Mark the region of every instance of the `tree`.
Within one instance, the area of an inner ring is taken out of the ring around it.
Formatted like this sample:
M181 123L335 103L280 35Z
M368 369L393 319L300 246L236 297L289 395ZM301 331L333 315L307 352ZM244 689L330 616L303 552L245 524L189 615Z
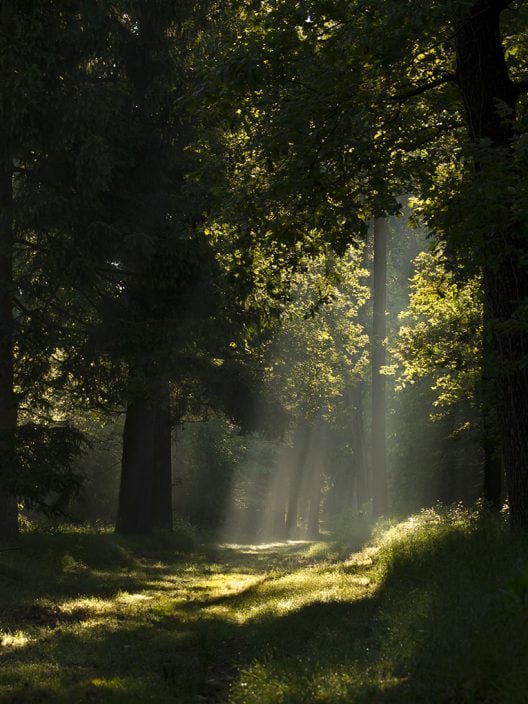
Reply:
M92 59L108 36L101 23L101 12L86 4L82 9L68 2L61 8L36 1L21 6L11 2L3 3L0 18L0 59L2 66L1 144L0 227L0 348L0 533L4 538L17 534L17 502L20 497L46 506L48 492L76 485L73 477L67 475L76 435L50 415L46 396L54 384L66 377L70 357L66 353L74 336L83 335L81 325L72 324L80 298L75 294L81 277L77 266L91 238L86 236L97 211L97 196L108 175L104 157L105 143L98 141L98 127L107 118L113 102L103 82L98 83L99 73L107 70L103 59L97 67ZM81 212L85 217L81 229L84 237L76 238L70 223L81 220ZM27 409L34 403L33 413Z
M373 505L373 514L377 517L386 513L388 507L387 484L386 414L386 401L385 376L382 369L386 363L386 354L385 350L387 327L386 321L387 255L388 224L383 218L377 218L374 223L373 242L374 255L373 262L373 315L371 344L372 404L371 428L372 483Z
M395 461L398 485L393 489L400 499L417 509L416 496L426 501L440 500L449 503L483 495L487 498L485 448L482 436L487 431L482 419L482 299L481 276L467 277L450 270L442 247L432 251L421 252L415 259L415 272L410 282L409 303L399 316L400 327L391 348L392 370L396 378L397 437L395 444ZM482 466L475 477L475 461ZM420 467L419 461L428 466ZM408 486L412 480L414 487Z

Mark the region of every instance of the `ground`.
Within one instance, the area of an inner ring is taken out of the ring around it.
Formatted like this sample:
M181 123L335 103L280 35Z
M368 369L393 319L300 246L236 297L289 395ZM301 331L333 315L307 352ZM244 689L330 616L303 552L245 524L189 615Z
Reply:
M525 704L528 700L528 647L525 636L528 621L528 541L525 535L512 535L500 521L485 522L462 512L442 515L432 511L386 527L362 548L331 541L290 541L251 545L235 544L181 545L172 536L158 535L146 540L126 540L107 532L65 531L52 535L24 534L14 550L0 550L0 701L15 704L97 702L130 704L148 702L256 704L453 703Z

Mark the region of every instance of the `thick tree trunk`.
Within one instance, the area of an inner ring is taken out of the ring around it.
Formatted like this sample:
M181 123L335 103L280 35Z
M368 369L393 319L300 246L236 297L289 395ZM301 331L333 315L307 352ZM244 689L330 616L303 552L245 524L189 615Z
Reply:
M372 392L371 458L372 470L373 513L376 518L386 513L388 508L387 485L386 427L386 385L385 376L380 372L386 361L385 341L386 333L386 260L388 229L387 220L383 218L376 218L374 225L373 300L373 322L371 348Z
M494 338L498 352L498 361L500 375L497 386L497 407L498 425L501 438L506 474L506 479L510 510L510 519L512 526L528 528L528 375L526 367L520 363L528 357L528 336L524 330L503 326L514 318L519 302L528 300L528 270L517 261L504 262L492 272L488 272L490 291L496 321Z
M15 438L17 419L17 407L13 384L14 353L13 342L14 330L13 307L13 249L14 245L12 201L13 197L12 182L13 168L11 160L4 157L0 164L0 540L14 538L18 533L18 515L17 498L13 489L16 459Z
M528 336L523 325L512 325L519 308L528 298L528 273L526 263L526 243L523 236L524 224L502 226L491 218L489 237L482 243L485 286L485 307L489 314L489 322L493 344L495 373L496 414L505 467L510 508L510 518L512 526L528 528L528 379L528 371L523 362L528 351ZM511 146L514 135L516 94L508 73L500 30L500 16L507 3L494 0L479 0L471 8L458 29L456 37L457 59L457 79L464 101L468 129L471 139L478 143L484 140L497 150L497 167L511 168ZM477 162L476 169L481 174L481 164Z
M171 428L169 386L167 379L160 382L152 382L150 389L159 389L149 398L137 396L128 403L123 434L123 448L118 513L116 531L126 534L148 534L155 528L172 529L172 503Z
M170 403L170 389L168 381L163 381L160 385L160 390L157 400L154 441L154 457L152 499L153 527L169 530L173 529L172 478L172 449Z
M152 501L153 485L153 471L155 459L156 407L151 401L143 399L134 399L128 403L123 434L123 448L118 513L116 531L125 534L149 534L153 527Z

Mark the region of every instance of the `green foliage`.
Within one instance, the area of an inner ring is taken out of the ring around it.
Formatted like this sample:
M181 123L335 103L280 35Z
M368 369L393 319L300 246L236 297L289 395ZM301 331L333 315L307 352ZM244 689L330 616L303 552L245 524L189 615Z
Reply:
M461 281L448 268L446 258L440 248L433 252L423 252L415 259L415 273L410 282L410 294L408 307L399 315L401 325L392 354L394 360L397 389L424 378L432 379L432 388L436 396L434 404L439 413L464 399L475 397L481 378L482 330L481 279L477 277Z
M480 410L482 387L482 294L480 277L465 277L449 268L446 258L441 248L420 253L414 262L415 271L410 281L410 292L408 304L398 317L400 326L391 346L391 363L385 371L395 376L395 390L390 425L390 460L392 469L391 486L394 508L398 511L410 511L439 500L448 503L463 499L468 505L477 498L480 492L482 452L478 445L482 430Z
M368 299L368 290L364 283L367 273L362 267L362 247L348 249L346 257L338 258L331 254L307 262L301 273L294 277L290 289L291 302L285 306L282 325L271 347L271 364L269 382L272 392L278 397L296 423L302 420L313 421L321 412L326 419L333 418L346 387L359 381L364 374L367 362L367 338L357 315Z
M122 417L113 421L95 413L76 413L76 419L89 443L89 447L82 457L78 458L73 467L76 474L80 477L81 483L76 497L66 505L67 514L73 519L82 522L101 521L106 524L112 523L115 519L118 497L120 468L122 449L121 439L123 427Z

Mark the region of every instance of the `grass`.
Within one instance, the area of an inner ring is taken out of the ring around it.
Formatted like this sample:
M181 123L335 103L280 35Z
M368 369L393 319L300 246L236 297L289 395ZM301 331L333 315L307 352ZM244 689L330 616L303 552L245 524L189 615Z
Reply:
M228 702L232 704L320 704L364 702L520 704L528 700L528 538L508 531L500 520L487 519L460 509L425 511L404 521L380 526L370 544L356 552L332 542L284 542L261 545L212 545L195 548L190 537L159 535L147 540L126 540L107 532L63 530L54 534L23 534L17 550L0 552L0 701L17 703L133 702Z

